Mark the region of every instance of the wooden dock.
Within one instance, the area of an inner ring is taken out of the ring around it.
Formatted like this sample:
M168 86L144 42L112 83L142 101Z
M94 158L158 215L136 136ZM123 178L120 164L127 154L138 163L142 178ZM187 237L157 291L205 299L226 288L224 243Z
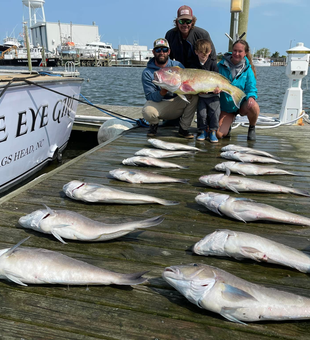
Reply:
M224 160L220 156L220 148L228 144L235 144L252 147L272 153L285 162L280 168L295 172L298 176L263 176L259 179L307 190L310 190L309 148L310 134L309 125L282 127L276 129L258 130L256 142L246 142L247 129L240 127L232 131L232 137L215 144L177 138L177 128L159 128L159 139L199 146L203 151L189 157L169 159L170 161L190 167L185 170L146 169L175 177L189 179L191 184L131 184L106 178L109 171L123 166L120 162L142 148L151 146L147 143L146 128L135 128L112 140L100 145L71 161L0 199L0 248L9 248L26 237L32 236L23 246L47 248L113 271L128 273L147 270L148 283L135 286L102 286L90 287L46 285L31 285L23 287L11 282L0 280L0 339L134 339L182 340L229 339L243 340L309 339L310 321L294 321L250 323L246 326L230 322L218 315L202 309L191 303L161 278L164 268L171 265L203 263L215 266L255 283L310 297L310 279L308 275L289 268L250 261L239 261L227 258L206 257L194 255L190 249L193 244L216 229L228 229L248 232L269 238L301 250L309 250L310 231L303 227L281 224L256 222L246 224L211 213L194 201L197 193L217 190L204 187L197 179L202 175L216 173L214 166ZM110 223L139 220L164 214L165 220L159 226L133 232L113 241L96 243L69 241L65 246L52 236L24 229L18 225L19 218L37 209L43 209L43 203L53 209L69 209L101 222ZM88 204L67 198L62 190L63 185L74 179L98 183L133 192L179 201L177 206L145 205ZM285 194L243 193L239 197L246 197L296 213L310 217L309 198ZM233 197L237 194L226 192Z

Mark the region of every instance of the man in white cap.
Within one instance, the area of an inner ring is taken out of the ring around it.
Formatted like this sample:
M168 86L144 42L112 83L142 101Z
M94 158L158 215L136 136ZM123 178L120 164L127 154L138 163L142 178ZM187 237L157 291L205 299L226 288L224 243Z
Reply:
M176 60L180 62L187 68L191 65L196 63L194 59L197 59L194 49L195 44L198 39L206 39L210 41L212 45L211 48L212 51L210 56L212 60L216 61L216 51L212 41L208 32L200 27L195 26L197 19L193 14L192 10L189 6L183 5L178 9L177 13L177 17L174 21L175 27L171 29L167 32L165 37L168 41L171 49L170 58Z
M169 59L170 49L167 39L161 38L154 41L153 53L154 57L150 59L142 74L142 83L147 101L144 106L142 112L144 119L149 122L150 126L147 136L150 137L156 137L158 126L160 119L165 120L174 120L180 117L179 124L179 136L190 139L195 137L188 130L193 120L197 105L198 99L198 95L188 96L187 95L188 103L175 94L169 92L165 89L162 89L153 83L154 77L154 72L162 68L175 66L184 67L180 62Z

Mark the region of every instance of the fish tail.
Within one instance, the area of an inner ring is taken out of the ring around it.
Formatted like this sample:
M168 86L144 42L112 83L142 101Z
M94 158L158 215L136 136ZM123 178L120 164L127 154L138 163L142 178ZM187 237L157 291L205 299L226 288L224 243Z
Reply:
M135 273L129 274L121 274L121 275L115 284L124 285L135 285L143 283L148 279L141 276L148 272L149 271L144 271L142 272Z
M292 189L291 188L290 193L302 196L310 197L310 193L308 192L297 189Z
M167 200L161 199L160 199L156 202L159 204L168 206L171 205L178 205L179 203L180 202Z
M189 179L179 179L178 182L180 183L189 184Z
M145 220L138 222L139 225L138 228L146 228L158 225L163 222L164 218L163 219L163 215L162 215L155 217Z
M243 99L246 95L242 90L237 87L234 87L233 90L229 91L222 90L224 91L222 92L226 92L231 95L231 96L233 100L235 105L240 109L241 103Z

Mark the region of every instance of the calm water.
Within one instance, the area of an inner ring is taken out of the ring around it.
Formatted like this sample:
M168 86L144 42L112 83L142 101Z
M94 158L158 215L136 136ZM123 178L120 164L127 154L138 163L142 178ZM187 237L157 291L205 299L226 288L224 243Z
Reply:
M86 80L83 85L81 93L89 100L95 104L119 105L124 106L144 106L145 99L141 82L141 77L143 68L122 68L118 67L104 68L87 68L79 68L80 75ZM258 101L262 113L272 113L277 114L280 112L281 106L288 84L288 78L285 74L286 67L279 66L273 67L257 67L257 74ZM302 80L303 98L303 108L310 108L310 76L309 74Z
M93 67L82 67L77 69L85 80L82 86L81 94L94 104L130 106L143 106L145 102L144 94L141 82L141 78L143 67L103 67L99 68ZM271 113L278 114L280 111L285 92L288 86L288 78L285 74L286 67L282 66L258 67L257 72L258 101L262 113ZM303 98L303 108L309 111L310 105L310 73L302 80ZM63 70L63 68L54 68L54 71ZM19 69L19 67L13 67L14 70ZM1 67L5 69L10 67ZM33 68L38 70L40 68Z

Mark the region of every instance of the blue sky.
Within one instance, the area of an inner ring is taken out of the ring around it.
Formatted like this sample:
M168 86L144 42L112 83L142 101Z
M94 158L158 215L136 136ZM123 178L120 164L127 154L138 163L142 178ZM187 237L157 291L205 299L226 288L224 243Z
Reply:
M209 32L216 48L217 52L226 52L228 48L228 38L224 35L230 31L230 0L189 0L185 2L177 0L159 0L151 2L136 0L114 0L110 1L98 0L46 0L44 5L46 21L51 22L59 22L91 25L93 21L99 26L99 32L101 36L101 41L110 42L115 49L120 44L132 44L137 41L140 45L147 45L150 49L154 40L165 35L166 31L170 29L177 10L182 5L187 4L193 9L193 13L197 18L197 26L204 28ZM267 47L271 53L278 51L281 55L286 54L286 50L295 46L297 42L303 42L306 47L310 48L310 26L309 22L310 10L310 0L250 0L250 6L247 38L252 51ZM26 13L21 0L9 0L3 9L0 24L0 40L13 33L17 38L22 29L23 14Z

